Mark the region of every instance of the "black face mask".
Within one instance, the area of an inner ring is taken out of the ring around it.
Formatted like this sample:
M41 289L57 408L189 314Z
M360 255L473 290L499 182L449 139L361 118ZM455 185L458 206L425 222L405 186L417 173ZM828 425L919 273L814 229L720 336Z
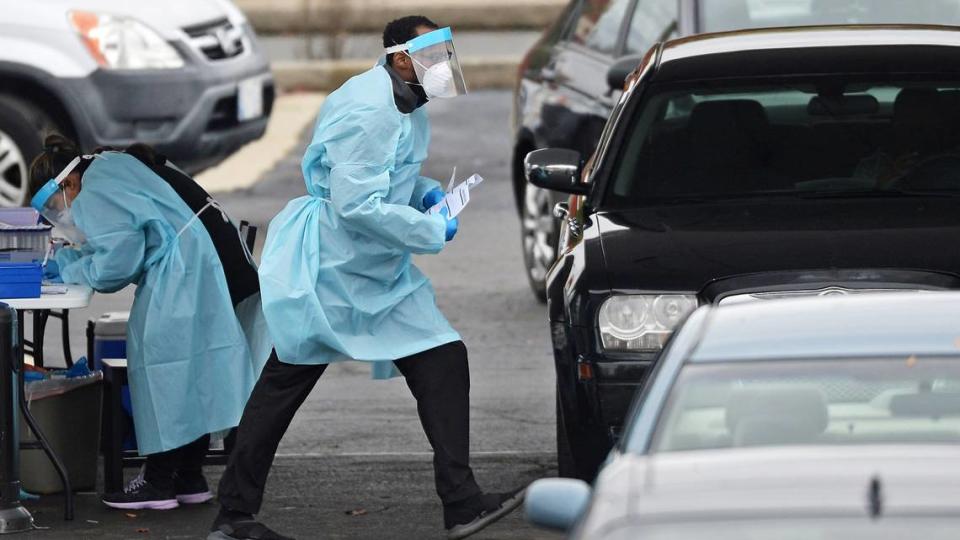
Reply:
M418 101L417 108L430 101L424 90L422 85L418 83L407 83L408 85L418 97Z
M391 77L394 96L396 105L399 111L405 114L409 114L426 103L428 100L423 88L417 83L410 83L404 80L396 71L392 66L386 63L383 67Z

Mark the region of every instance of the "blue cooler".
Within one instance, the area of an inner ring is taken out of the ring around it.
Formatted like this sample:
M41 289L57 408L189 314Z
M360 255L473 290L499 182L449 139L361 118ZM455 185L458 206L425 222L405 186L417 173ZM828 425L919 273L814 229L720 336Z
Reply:
M103 370L102 359L127 359L126 336L129 312L108 312L103 314L99 318L88 320L88 339L92 344L88 352L93 362L92 370ZM137 448L133 425L132 407L129 386L123 386L121 390L122 407L128 418L126 424L129 428L124 436L123 445L123 450L133 450ZM103 406L110 406L106 402Z
M118 359L127 359L126 336L129 312L106 312L96 319L91 319L87 325L92 329L91 334L93 346L90 352L93 363L93 370L102 370L102 362L103 358Z
M42 268L39 263L14 263L0 263L0 298L12 299L21 298L39 298L41 294Z

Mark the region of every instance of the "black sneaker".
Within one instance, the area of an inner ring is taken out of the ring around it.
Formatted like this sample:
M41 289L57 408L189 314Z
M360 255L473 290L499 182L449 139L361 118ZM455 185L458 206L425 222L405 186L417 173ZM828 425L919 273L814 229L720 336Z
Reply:
M476 533L502 518L518 507L523 502L524 490L520 489L506 493L480 494L461 502L450 505L444 507L444 524L447 531L447 535L450 540L458 540Z
M174 488L160 489L147 482L141 475L132 480L122 492L105 494L102 499L103 503L112 508L127 510L140 510L144 509L157 510L169 510L179 506Z
M200 504L205 503L213 499L213 495L208 486L207 482L202 474L190 475L183 475L178 473L174 478L174 482L176 497L177 501L181 504Z
M217 517L206 540L295 540L291 537L283 536L270 529L261 523L256 521L252 516L238 519L232 519L225 517L222 512Z

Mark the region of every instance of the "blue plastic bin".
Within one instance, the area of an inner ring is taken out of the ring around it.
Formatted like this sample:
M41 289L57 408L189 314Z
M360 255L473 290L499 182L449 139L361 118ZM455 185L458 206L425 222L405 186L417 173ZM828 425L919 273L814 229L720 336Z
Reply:
M42 270L40 263L0 263L0 298L39 298L41 294Z

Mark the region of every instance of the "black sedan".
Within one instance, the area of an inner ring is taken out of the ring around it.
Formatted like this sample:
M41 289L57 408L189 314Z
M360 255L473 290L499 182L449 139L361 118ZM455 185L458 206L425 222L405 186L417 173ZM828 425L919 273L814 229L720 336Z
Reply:
M798 296L863 294L882 291L960 289L960 251L954 247L960 234L960 30L946 27L874 26L745 31L678 40L654 47L634 74L606 126L595 156L585 165L578 151L548 148L528 154L525 166L529 182L542 188L578 195L563 209L562 252L547 276L548 308L557 373L558 447L561 475L591 478L619 433L628 404L677 324L699 304L747 302Z
M528 185L524 178L523 161L528 152L544 148L568 148L587 156L594 151L605 123L620 94L625 76L637 66L642 55L656 42L706 32L718 32L751 28L833 24L913 23L924 24L952 24L960 20L960 3L956 0L924 0L920 2L900 0L571 0L559 19L528 52L522 65L514 99L513 130L514 136L513 183L517 206L522 222L524 260L531 287L538 298L545 299L545 274L557 257L558 223L552 216L553 205L561 200L546 191Z

